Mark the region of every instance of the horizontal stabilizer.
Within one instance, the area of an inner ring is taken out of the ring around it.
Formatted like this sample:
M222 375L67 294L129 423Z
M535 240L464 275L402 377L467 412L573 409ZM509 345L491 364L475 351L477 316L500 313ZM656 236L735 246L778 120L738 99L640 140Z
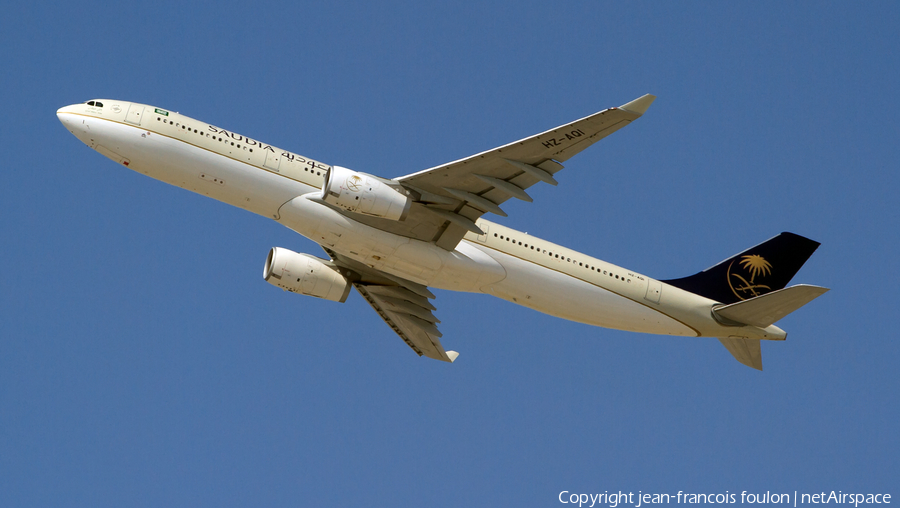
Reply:
M738 361L743 364L761 371L763 370L761 356L760 339L730 338L719 338L719 340L734 357Z
M810 285L796 285L787 288L774 291L746 300L728 305L713 308L713 312L719 317L738 323L765 328L771 325L829 290L828 288Z

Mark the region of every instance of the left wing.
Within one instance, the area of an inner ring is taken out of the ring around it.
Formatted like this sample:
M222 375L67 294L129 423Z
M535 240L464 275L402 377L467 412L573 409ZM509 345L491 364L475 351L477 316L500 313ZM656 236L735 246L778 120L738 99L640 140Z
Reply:
M413 196L414 201L405 220L397 221L373 217L354 215L353 219L373 227L402 236L435 243L444 249L453 250L468 231L483 234L474 222L486 212L507 216L499 205L512 197L530 202L532 199L525 190L540 181L556 185L555 174L563 168L561 163L641 116L654 101L655 96L647 94L617 108L611 108L530 137L476 155L384 182L389 185L402 188Z
M655 96L648 94L617 108L611 108L533 136L497 148L423 171L394 179L416 195L431 213L446 219L446 229L437 236L436 244L450 251L468 231L483 234L475 224L475 220L487 211L502 216L508 215L498 206L512 197L531 202L532 198L524 190L539 182L558 184L553 176L564 167L560 164L600 140L625 126L642 115L654 101Z
M363 264L342 256L331 250L325 248L334 263L353 273L353 285L357 290L396 334L400 336L409 347L419 355L452 363L458 356L458 352L445 350L440 341L442 335L436 325L441 322L431 313L436 309L429 300L436 298L425 286L375 270Z

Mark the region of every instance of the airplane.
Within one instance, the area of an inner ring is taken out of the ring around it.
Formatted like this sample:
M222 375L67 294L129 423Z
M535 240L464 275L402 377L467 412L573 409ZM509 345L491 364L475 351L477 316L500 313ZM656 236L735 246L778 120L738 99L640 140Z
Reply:
M322 246L327 259L274 246L264 263L263 280L283 290L343 303L353 287L417 355L453 363L459 354L443 347L430 288L488 294L549 315L594 326L652 334L717 338L738 362L762 371L760 340L785 340L787 333L773 324L829 290L811 285L786 286L820 243L786 231L696 274L679 279L659 280L484 219L486 213L507 217L500 205L512 198L532 202L526 189L539 184L555 185L566 160L642 116L656 98L650 93L618 107L613 107L535 135L446 164L391 179L323 163L170 110L133 102L99 99L60 108L56 114L65 128L89 147L128 169L272 219Z

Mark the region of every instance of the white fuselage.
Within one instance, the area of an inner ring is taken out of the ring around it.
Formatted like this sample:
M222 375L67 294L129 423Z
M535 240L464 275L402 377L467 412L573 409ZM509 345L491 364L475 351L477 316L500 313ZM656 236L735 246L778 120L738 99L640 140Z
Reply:
M364 224L308 197L321 189L330 166L191 118L147 105L102 99L102 107L80 104L64 107L56 113L67 129L91 148L139 173L270 218L337 253L381 271L431 287L464 292L482 292L560 318L608 328L667 335L784 339L785 333L777 327L726 326L715 320L710 309L716 302L600 260L483 219L476 221L485 235L469 233L452 252L431 243L396 235Z

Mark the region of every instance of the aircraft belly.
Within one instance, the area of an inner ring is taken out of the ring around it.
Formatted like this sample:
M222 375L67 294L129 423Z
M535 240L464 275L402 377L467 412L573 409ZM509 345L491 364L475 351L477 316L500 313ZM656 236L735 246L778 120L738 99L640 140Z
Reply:
M91 147L108 157L138 172L156 179L271 218L276 216L279 206L296 195L313 191L312 187L271 173L173 138L149 132L139 128L99 119L90 119ZM127 164L108 153L120 156Z
M300 234L342 255L375 269L431 287L456 291L477 292L482 284L500 280L506 275L503 269L495 260L463 241L455 251L448 251L432 243L409 238L375 228L354 220L329 207L299 195L283 205L279 211L280 223Z
M435 274L430 283L431 287L464 292L480 292L482 286L503 280L507 275L501 264L470 242L464 240L459 243L454 251L449 252L439 247L433 246L439 251L443 253L443 261L441 270Z
M299 196L286 203L279 212L281 224L340 254L377 270L435 288L466 292L484 292L553 316L597 326L648 333L691 336L698 335L693 329L658 311L595 285L565 274L465 240L453 251L447 251L434 244L404 237L363 224L306 197Z
M647 333L672 335L697 336L696 332L680 322L660 312L598 286L557 271L523 260L496 250L483 249L503 267L507 275L502 281L484 285L480 291L546 314L577 322L609 328Z

